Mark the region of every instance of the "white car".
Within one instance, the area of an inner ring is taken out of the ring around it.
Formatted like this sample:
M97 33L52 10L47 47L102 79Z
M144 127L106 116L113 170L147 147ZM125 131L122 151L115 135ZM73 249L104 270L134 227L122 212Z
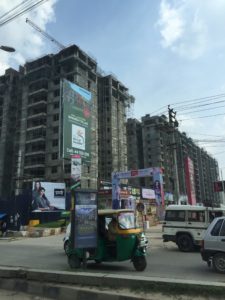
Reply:
M65 235L63 239L63 245L65 253L66 253L69 246L69 239L71 228L71 223L69 223L66 229L66 231Z
M217 272L224 273L225 273L225 217L221 217L213 220L213 221L209 226L205 234L204 238L202 242L201 253L202 259L207 262L208 266L210 266L212 262L214 268Z
M201 206L181 205L169 205L166 209L165 218L162 229L163 231L163 241L166 242L171 241L176 243L180 251L187 252L192 251L195 247L199 246L209 225L214 218L223 216L225 213L224 209L220 208L205 207Z

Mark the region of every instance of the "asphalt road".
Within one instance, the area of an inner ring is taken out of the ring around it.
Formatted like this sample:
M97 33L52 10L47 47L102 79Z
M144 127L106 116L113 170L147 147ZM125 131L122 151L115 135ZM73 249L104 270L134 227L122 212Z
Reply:
M148 235L150 241L150 245L147 256L148 266L144 272L136 272L131 262L103 263L98 265L89 261L87 269L90 272L98 272L115 274L138 275L148 277L173 278L182 279L199 280L217 282L225 282L225 275L214 272L212 268L208 268L205 262L203 262L199 252L183 253L178 250L175 244L171 243L163 243L161 237L161 229L153 227ZM0 239L0 251L1 255L0 264L2 266L12 266L16 267L54 270L67 271L72 271L67 262L67 258L63 250L63 245L62 241L63 235L58 235L56 236L52 236L40 238L30 238L11 240Z

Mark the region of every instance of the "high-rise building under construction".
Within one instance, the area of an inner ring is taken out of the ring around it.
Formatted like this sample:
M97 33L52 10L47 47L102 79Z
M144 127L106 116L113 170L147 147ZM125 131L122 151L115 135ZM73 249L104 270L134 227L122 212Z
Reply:
M62 159L59 152L60 134L60 79L66 79L91 92L92 96L91 149L91 162L82 166L81 187L86 188L97 188L99 175L103 179L111 179L111 172L126 170L127 166L126 137L126 109L132 97L128 93L128 89L112 75L104 76L99 72L96 60L75 45L71 45L56 54L47 55L27 63L17 71L8 69L0 79L0 196L4 198L16 194L20 194L26 189L31 188L31 183L36 180L43 181L61 182L65 181L69 187L71 168L70 160Z

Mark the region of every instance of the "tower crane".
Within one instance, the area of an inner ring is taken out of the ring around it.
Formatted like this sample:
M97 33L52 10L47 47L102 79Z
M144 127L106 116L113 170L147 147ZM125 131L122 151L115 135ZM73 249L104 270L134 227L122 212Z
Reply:
M50 35L39 27L33 22L30 19L26 18L26 23L27 23L31 26L36 30L42 34L44 36L57 45L57 47L61 50L65 49L66 47L55 39Z

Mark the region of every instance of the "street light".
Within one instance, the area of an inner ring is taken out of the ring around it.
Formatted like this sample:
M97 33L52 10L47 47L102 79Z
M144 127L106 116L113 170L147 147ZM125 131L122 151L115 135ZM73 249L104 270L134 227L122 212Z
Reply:
M15 52L15 49L11 47L7 46L2 46L4 45L0 46L0 49L7 52Z

